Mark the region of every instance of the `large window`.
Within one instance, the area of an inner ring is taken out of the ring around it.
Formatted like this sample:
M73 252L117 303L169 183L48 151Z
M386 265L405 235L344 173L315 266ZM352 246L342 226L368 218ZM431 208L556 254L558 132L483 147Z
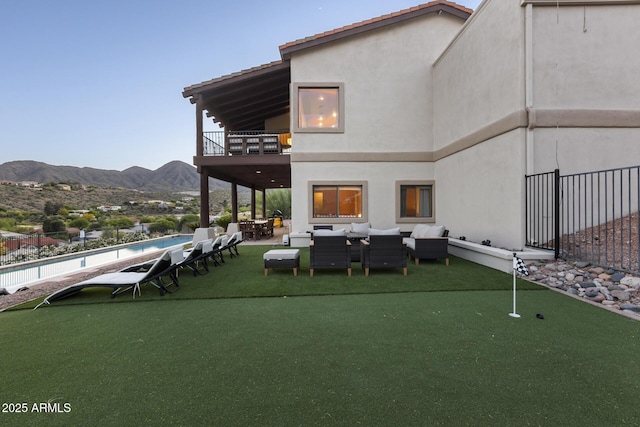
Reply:
M344 132L344 95L343 85L339 83L311 83L307 84L297 83L293 83L293 90L294 98L292 101L293 105L294 129L295 132Z
M397 182L397 193L398 197L397 210L397 220L400 222L431 222L435 221L434 203L434 181L406 181L404 182Z
M343 222L348 223L357 220L366 220L366 182L359 181L357 182L318 182L310 183L310 192L311 196L310 205L310 223L316 223L331 222L338 223Z

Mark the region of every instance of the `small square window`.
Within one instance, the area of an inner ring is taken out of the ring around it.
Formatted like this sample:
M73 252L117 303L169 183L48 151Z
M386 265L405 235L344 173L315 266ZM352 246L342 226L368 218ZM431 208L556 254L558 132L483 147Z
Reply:
M397 182L397 222L431 222L435 221L434 196L434 185L433 181L412 181L408 182Z
M318 84L320 83L308 84L294 83L292 104L293 108L293 126L295 132L320 133L332 133L344 131L344 97L342 84Z

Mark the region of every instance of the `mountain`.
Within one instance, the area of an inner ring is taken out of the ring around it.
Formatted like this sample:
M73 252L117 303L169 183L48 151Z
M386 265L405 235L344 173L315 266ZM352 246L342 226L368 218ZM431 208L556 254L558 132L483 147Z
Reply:
M172 161L155 170L134 166L123 171L98 169L85 167L61 166L54 166L46 163L34 161L10 161L0 165L0 180L13 181L35 181L41 183L50 183L48 182L89 185L100 187L116 187L148 191L198 191L200 184L200 177L195 167L180 161ZM228 189L230 185L220 180L210 179L210 190L219 189Z

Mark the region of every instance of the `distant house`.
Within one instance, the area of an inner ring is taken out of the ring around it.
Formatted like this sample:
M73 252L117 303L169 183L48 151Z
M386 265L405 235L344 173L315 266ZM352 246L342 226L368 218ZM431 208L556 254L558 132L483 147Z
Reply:
M102 211L103 212L115 211L118 211L122 209L122 207L117 205L109 206L101 205L103 206L99 206L95 209Z
M6 256L24 253L25 254L32 253L40 248L47 246L58 246L66 242L63 241L43 236L35 236L33 237L17 238L4 240L3 244L7 251Z
M21 181L17 184L21 187L28 188L37 189L41 188L41 184L39 182L31 181Z

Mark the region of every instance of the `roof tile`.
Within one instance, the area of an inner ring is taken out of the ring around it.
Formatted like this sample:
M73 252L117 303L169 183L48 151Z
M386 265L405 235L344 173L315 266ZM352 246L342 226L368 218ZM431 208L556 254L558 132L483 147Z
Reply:
M448 6L458 10L469 14L473 13L473 10L460 5L454 2L443 0L435 0L428 3L421 4L413 7L366 20L348 25L311 36L300 39L283 44L279 48L281 52L286 49L312 41L318 40L328 36L338 34L343 32L361 27L374 23L397 17L431 7L439 5Z

